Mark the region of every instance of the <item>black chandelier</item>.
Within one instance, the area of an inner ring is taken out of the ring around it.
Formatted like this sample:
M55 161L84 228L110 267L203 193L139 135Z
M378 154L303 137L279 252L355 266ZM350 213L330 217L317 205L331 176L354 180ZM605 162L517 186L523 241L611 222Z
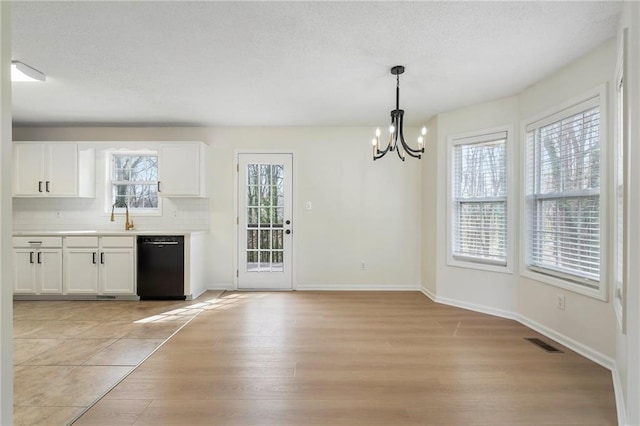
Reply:
M421 134L418 138L418 149L411 148L405 141L403 133L403 120L404 110L399 109L399 75L405 72L405 66L398 65L391 68L391 74L396 76L397 81L396 88L396 108L391 111L391 124L389 128L389 140L385 149L380 150L380 138L381 132L379 128L376 129L375 137L372 141L373 149L373 159L374 161L382 157L391 151L396 151L399 158L405 162L405 153L412 157L419 159L421 158L421 153L424 153L424 137L428 130L423 126L421 130Z

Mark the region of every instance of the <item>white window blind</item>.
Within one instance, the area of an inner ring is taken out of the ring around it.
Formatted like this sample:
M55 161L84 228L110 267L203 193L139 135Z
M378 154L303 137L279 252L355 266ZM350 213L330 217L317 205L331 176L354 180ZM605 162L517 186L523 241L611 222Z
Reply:
M526 165L528 225L527 234L527 262L530 269L569 280L587 287L598 289L600 274L600 108L597 97L527 127L527 156Z
M452 196L453 206L453 238L452 253L453 259L506 266L507 258L507 231L506 132L454 140L453 153Z

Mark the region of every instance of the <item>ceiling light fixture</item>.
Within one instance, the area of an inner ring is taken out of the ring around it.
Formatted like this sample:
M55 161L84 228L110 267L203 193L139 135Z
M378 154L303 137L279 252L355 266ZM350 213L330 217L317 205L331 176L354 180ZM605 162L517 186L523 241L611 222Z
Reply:
M21 62L17 61L12 61L11 66L11 78L12 82L39 81L46 81L46 76L41 72Z
M380 150L380 138L381 132L379 128L376 129L376 136L372 139L373 149L373 159L374 161L382 157L391 151L396 151L399 158L405 162L405 153L412 157L419 159L421 158L421 153L424 153L424 138L427 132L426 126L421 128L421 134L418 138L418 149L411 148L405 141L403 133L403 120L404 110L399 109L399 75L405 72L405 66L398 65L391 68L391 74L396 76L397 83L396 86L396 108L391 111L391 124L389 128L389 142L384 150Z

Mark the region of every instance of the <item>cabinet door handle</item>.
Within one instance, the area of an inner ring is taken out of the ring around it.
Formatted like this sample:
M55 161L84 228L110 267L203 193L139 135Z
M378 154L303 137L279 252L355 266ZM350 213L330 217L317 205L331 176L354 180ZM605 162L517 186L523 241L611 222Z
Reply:
M100 263L102 264L106 263L104 261L104 253L103 251L100 255Z
M161 186L160 188L161 183L159 180L157 183L157 192L161 192L161 188L160 190Z
M50 181L46 181L45 186L46 192L50 192Z
M39 252L37 254L37 263L40 264L42 263L41 258L41 254L43 253Z
M92 263L95 264L97 263L96 258L96 254L98 253L94 252L92 254Z
M30 252L30 263L32 264L34 263L33 256L34 252Z
M38 181L38 190L41 194L43 192L42 189L42 183L43 183L42 181Z

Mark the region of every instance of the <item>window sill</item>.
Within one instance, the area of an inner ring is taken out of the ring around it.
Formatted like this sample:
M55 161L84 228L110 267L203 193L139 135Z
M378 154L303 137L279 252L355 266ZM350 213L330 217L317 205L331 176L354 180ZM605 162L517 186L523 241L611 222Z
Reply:
M567 290L582 295L606 302L607 298L605 286L601 283L601 288L597 289L592 289L570 281L553 276L533 271L525 267L521 270L520 275L523 277L542 283Z
M448 266L464 268L492 272L503 273L508 274L512 274L513 272L512 268L508 266L504 266L487 263L468 261L453 258L452 256L449 256L447 263Z

